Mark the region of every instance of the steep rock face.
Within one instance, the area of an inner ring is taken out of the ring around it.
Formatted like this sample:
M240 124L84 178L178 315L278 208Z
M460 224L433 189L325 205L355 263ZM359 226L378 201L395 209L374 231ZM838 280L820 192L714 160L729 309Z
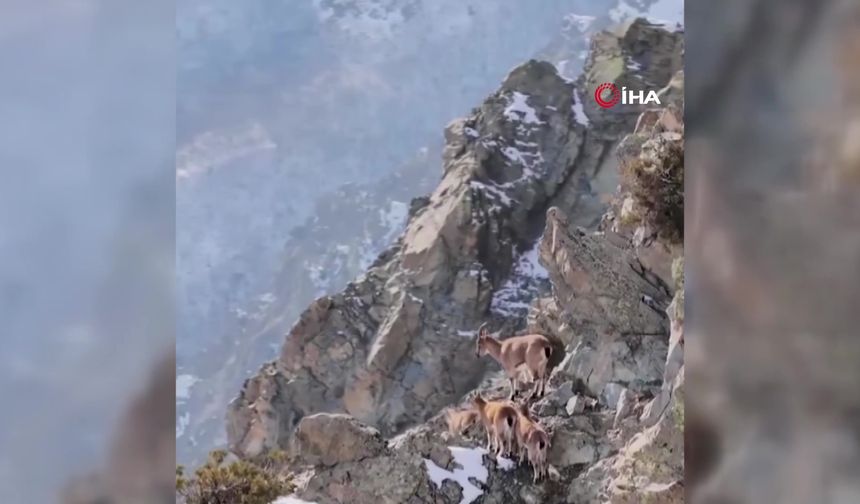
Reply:
M385 450L385 442L378 431L370 427L364 426L349 415L320 413L303 418L298 425L293 440L293 451L301 456L307 462L318 465L332 466L341 463L354 462L379 455Z
M359 462L350 457L335 465L323 463L317 451L297 452L293 462L299 498L317 502L369 503L458 503L469 502L496 503L598 503L631 504L643 502L669 504L684 503L683 427L684 423L683 393L684 379L682 345L683 320L675 305L678 296L662 316L644 320L664 328L664 333L653 335L662 345L633 344L630 334L612 333L600 310L580 315L569 312L574 305L556 298L535 303L535 307L548 307L566 321L545 333L560 338L570 335L562 364L553 371L550 393L531 407L551 436L548 460L551 465L549 481L533 484L530 469L503 458L491 458L483 447L483 433L478 429L461 436L447 431L443 413L389 440L385 449L377 448ZM552 273L555 288L582 293L583 297L612 299L618 294L613 282L626 275L623 285L641 295L655 289L650 280L631 268L609 268L585 260L578 279ZM555 207L540 241L541 260L552 272L565 269L576 243L587 242L607 246L610 239L605 233L590 233L565 225L563 213ZM648 369L629 370L641 384L624 383L616 401L588 401L589 395L600 393L588 377L594 373L611 375L626 364L614 354L592 361L589 368L566 368L565 363L583 354L608 354L621 342L631 362L650 362ZM483 382L477 389L486 397L504 397L507 391L505 379L498 374ZM637 260L631 243L628 248L617 245L601 250L610 264ZM371 434L347 435L352 439L340 445L329 444L328 457L336 457L344 446L360 445L364 439L376 440L372 430L362 429ZM589 323L605 327L602 333L590 340L588 334L562 326L583 327ZM585 407L572 411L555 407L557 403L568 404L584 398ZM317 435L321 438L342 436L334 427ZM668 401L647 398L668 390ZM640 320L635 309L625 323ZM653 371L653 383L642 379ZM555 254L551 253L553 242L560 243ZM671 326L671 336L665 333L666 325ZM586 340L593 350L583 350Z
M545 221L546 209L553 204L583 223L595 225L606 206L590 184L605 170L609 153L621 136L612 131L632 131L636 115L619 115L615 119L596 121L599 111L587 111L582 118L581 101L588 93L559 76L551 64L531 61L513 70L499 89L468 117L452 122L446 130L442 181L428 199L414 206L406 231L392 247L379 256L369 270L340 294L316 300L289 332L279 361L265 365L246 385L227 411L229 448L241 455L253 455L273 446L288 447L295 427L304 416L320 412L347 413L388 436L427 419L477 386L486 375L487 361L474 358L474 330L489 314L512 326L522 325L525 310L494 310L500 293L511 290L512 275L520 273L522 259ZM620 338L625 332L665 332L666 322L650 308L639 306L645 292L658 308L669 297L633 271L629 293L610 286L617 279L598 276L611 273L611 268L587 267L586 274L595 274L593 291L609 288L605 295L594 295L588 308L595 321L583 320L576 328L588 326L593 337ZM649 46L657 53L680 52L680 37L640 21L615 34L622 60ZM637 351L628 350L630 371L591 377L591 392L599 393L608 383L629 383L631 373L660 379L663 367L637 358ZM549 271L563 281L575 280L577 268L562 266ZM557 250L559 264L573 255ZM639 67L623 65L625 74L639 72ZM578 240L583 248L603 246ZM583 455L572 454L565 460L579 460Z
M581 127L572 120L572 85L560 78L548 63L530 62L513 71L499 91L468 119L454 122L446 129L445 175L426 206L415 214L400 241L380 258L362 278L348 285L342 294L317 300L293 327L273 374L264 373L253 379L232 409L242 418L241 408L260 408L256 398L265 390L286 405L259 417L255 424L287 425L286 433L305 414L320 411L344 411L390 434L452 402L477 383L484 370L470 360L471 335L489 306L494 288L509 275L516 253L515 246L529 239L529 217L545 203L567 177L582 142ZM268 437L263 444L241 439L251 427L233 429L240 421L231 421L230 440L242 454L273 445Z

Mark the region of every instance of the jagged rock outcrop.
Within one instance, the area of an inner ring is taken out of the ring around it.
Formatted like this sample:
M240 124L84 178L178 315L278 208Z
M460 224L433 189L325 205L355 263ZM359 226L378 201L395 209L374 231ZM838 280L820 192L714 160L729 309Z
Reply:
M349 462L355 462L379 455L385 450L385 442L377 430L361 424L350 415L320 413L304 417L299 423L294 434L292 450L301 456L307 464L329 466Z
M569 227L561 211L554 207L548 212L547 227L540 245L541 259L547 268L554 287L554 304L545 303L533 319L536 326L545 328L549 325L539 322L545 313L564 321L552 332L568 345L566 357L558 366L552 382L560 386L567 382L580 384L581 392L598 399L603 405L614 408L624 389L634 387L638 393L661 383L667 347L668 324L665 312L671 298L669 288L643 268L632 249L615 243L603 233L596 234Z
M528 241L530 218L569 176L582 140L583 127L572 120L572 85L557 76L551 64L532 61L513 71L499 91L466 120L455 121L446 129L445 176L426 206L414 215L400 241L378 259L368 272L339 295L319 299L306 311L287 337L281 359L248 383L239 399L233 403L228 431L233 449L246 455L275 444L285 445L293 426L304 415L321 411L343 411L376 426L388 435L426 417L476 385L484 371L470 357L471 338L462 336L475 329L490 305L494 288L502 284L513 266L517 245ZM253 431L267 432L259 443Z
M551 64L531 61L511 71L500 88L468 117L452 122L446 130L442 181L427 201L415 206L401 239L377 259L367 273L338 294L314 301L289 333L280 358L248 380L227 414L230 450L247 457L273 447L293 448L300 497L317 502L459 502L483 492L483 502L567 502L568 486L585 469L621 450L632 434L609 436L614 423L638 422L638 418L616 420L615 407L622 396L635 403L630 409L640 414L648 398L660 393L666 367L670 323L665 314L673 289L639 262L635 249L622 235L592 232L606 208L607 193L599 194L589 184L617 169L610 156L623 131L632 131L639 115L631 112L606 118L602 112L585 107L586 119L580 116L585 84L562 79ZM476 387L491 396L505 396L506 386L495 365L474 356L474 331L488 316L510 327L531 326L556 339L561 346L549 396L534 406L556 439L549 457L555 472L551 481L539 486L524 485L526 469L512 469L506 461L485 462L480 451L446 446L469 441L444 433L441 409L459 402ZM626 63L650 51L666 56L681 52L681 37L639 20L606 37L615 39L613 59L601 60L602 44L596 44L590 70L622 61L622 75L636 74L662 88L673 75L662 67L677 61L669 57L654 60L659 69ZM526 290L516 302L533 310L498 310L500 294L509 294L529 249L545 268L554 293ZM346 452L325 440L336 430L345 431ZM390 440L383 448L371 427ZM314 414L347 413L349 417ZM543 229L538 246L532 244Z
M552 435L550 480L537 485L532 484L529 469L515 466L513 461L492 458L481 448L470 448L483 443L482 435L464 438L447 432L443 414L388 441L387 447L357 462L349 458L334 466L321 465L316 451L298 452L294 464L299 497L315 502L388 503L472 502L479 497L483 503L548 503L593 502L634 503L642 502L683 503L683 367L675 370L667 387L672 391L670 403L657 416L654 424L648 424L641 413L656 401L635 404L629 416L618 419L614 406L602 406L573 414L560 413L540 414L541 421ZM483 395L502 398L507 392L505 379L498 376L483 383L479 388ZM595 286L595 296L611 277L605 269L592 268L585 275ZM541 240L542 259L548 263L555 257L549 254L553 228L548 226ZM587 236L598 241L606 235L583 235L575 228L563 228L565 243ZM560 386L532 408L538 410L566 387ZM553 373L553 381L569 377L562 367ZM602 339L595 343L600 348L614 346L612 339ZM338 436L332 424L329 431L319 433L319 437ZM356 438L376 439L371 429L364 428L365 435ZM331 443L328 456L333 456L341 450ZM565 354L569 359L580 350L577 346ZM574 399L581 390L570 387L569 393ZM651 284L634 274L644 288ZM661 358L668 358L665 345Z

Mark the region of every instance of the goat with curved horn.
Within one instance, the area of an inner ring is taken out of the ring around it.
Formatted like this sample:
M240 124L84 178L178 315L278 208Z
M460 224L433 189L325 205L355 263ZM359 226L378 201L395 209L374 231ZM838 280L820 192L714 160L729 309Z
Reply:
M476 340L476 353L478 357L488 353L502 366L509 378L511 391L510 398L512 399L517 395L519 378L520 366L524 366L534 380L535 384L530 397L543 395L548 380L549 362L553 349L551 342L545 336L538 334L533 334L511 337L501 341L491 336L487 328L488 323L484 323L480 326Z

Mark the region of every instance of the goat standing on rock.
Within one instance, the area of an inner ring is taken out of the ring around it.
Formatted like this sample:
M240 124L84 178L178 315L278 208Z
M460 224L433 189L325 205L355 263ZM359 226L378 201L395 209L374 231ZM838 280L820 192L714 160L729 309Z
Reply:
M537 482L548 475L547 453L550 446L550 437L546 430L531 416L527 405L518 403L517 408L518 415L516 436L520 464L526 457L531 464L534 472L533 482Z
M549 362L553 349L551 342L544 335L532 334L511 337L501 341L491 336L487 327L487 322L479 327L476 345L476 353L478 357L488 353L502 366L509 378L511 390L510 399L514 398L518 391L519 374L522 366L528 371L535 383L530 398L543 396L548 378Z
M491 451L498 456L512 454L515 449L518 414L514 406L505 401L487 401L478 393L471 401L479 415L487 434L487 449Z

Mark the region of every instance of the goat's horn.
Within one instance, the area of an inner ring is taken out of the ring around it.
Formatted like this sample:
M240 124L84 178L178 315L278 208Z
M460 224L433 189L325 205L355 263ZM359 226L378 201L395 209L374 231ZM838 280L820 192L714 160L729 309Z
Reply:
M479 327L477 333L479 336L485 332L483 331L487 331L487 328L489 324L489 322L485 322Z

